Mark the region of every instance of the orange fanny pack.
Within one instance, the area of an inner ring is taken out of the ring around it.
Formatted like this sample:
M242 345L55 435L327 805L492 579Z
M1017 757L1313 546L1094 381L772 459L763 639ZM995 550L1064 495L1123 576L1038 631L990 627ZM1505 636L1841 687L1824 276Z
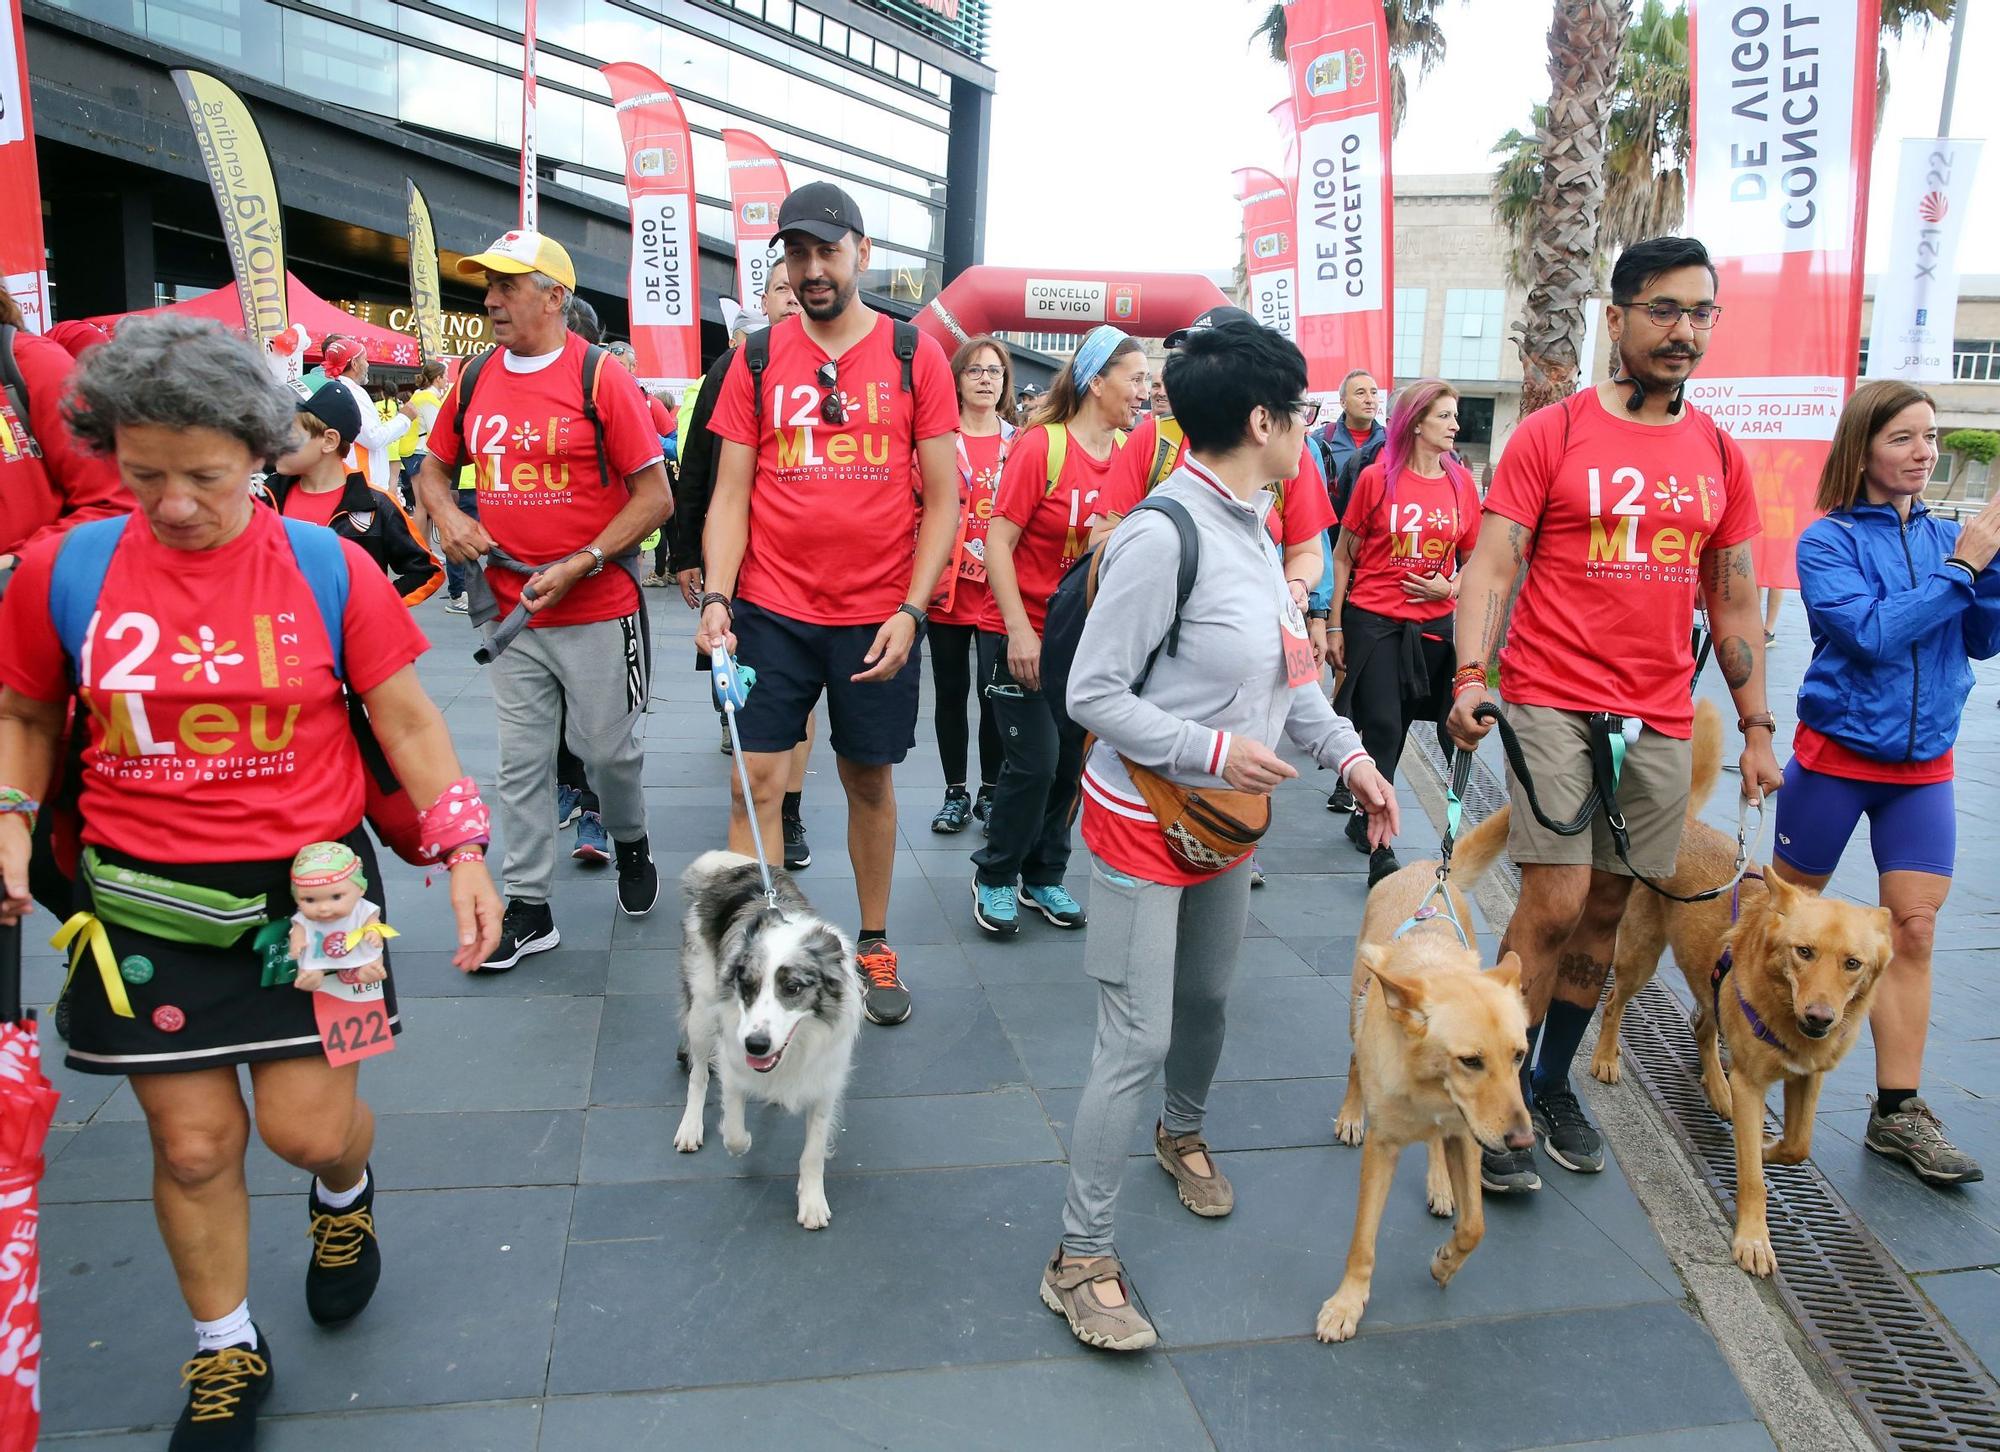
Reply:
M1136 764L1121 754L1120 758L1133 783L1156 818L1172 856L1192 871L1215 874L1235 866L1250 854L1271 824L1271 796L1225 789L1194 789L1177 785L1156 772Z

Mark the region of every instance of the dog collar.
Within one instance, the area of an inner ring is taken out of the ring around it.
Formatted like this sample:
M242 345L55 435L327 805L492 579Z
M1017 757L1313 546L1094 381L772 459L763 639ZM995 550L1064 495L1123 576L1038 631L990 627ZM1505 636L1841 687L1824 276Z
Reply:
M1785 1046L1767 1026L1741 993L1740 986L1732 984L1742 1013L1757 1039L1782 1050Z

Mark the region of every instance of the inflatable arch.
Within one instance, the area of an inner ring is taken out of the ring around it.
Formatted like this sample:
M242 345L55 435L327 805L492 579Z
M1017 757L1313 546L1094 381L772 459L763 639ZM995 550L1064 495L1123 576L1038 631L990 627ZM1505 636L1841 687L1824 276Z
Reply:
M1198 274L1093 272L1086 270L1015 268L979 265L962 272L914 317L915 324L938 340L949 353L967 337L990 332L1084 332L1101 323L1110 323L1137 337L1161 337L1192 322L1201 312L1230 301L1212 280Z

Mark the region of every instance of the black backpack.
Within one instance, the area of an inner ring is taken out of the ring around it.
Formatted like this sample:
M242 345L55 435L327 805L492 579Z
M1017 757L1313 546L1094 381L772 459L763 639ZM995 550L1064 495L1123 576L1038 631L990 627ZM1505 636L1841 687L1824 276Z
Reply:
M1337 525L1344 517L1359 475L1379 458L1386 444L1386 432L1376 436L1349 455L1339 468L1336 480L1330 481L1330 489Z
M1066 708L1067 687L1088 612L1095 598L1103 546L1100 541L1071 565L1048 600L1041 654L1042 694L1052 707L1059 723L1073 726ZM1171 519L1179 536L1180 550L1174 615L1164 640L1154 648L1132 688L1134 694L1141 692L1162 650L1170 656L1177 655L1181 614L1193 590L1199 566L1199 540L1195 522L1183 504L1154 494L1143 499L1126 514L1125 520L1145 509L1163 513Z
M750 334L742 346L753 389L753 417L761 434L763 390L762 378L770 357L770 328L766 327ZM892 348L899 362L901 392L913 394L913 360L918 344L919 332L913 323L892 319Z

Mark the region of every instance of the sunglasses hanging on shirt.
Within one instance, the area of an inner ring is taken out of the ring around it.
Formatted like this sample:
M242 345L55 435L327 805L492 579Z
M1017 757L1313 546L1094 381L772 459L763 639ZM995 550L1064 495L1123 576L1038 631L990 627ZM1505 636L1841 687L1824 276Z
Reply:
M839 389L836 361L829 360L817 369L815 376L824 393L820 411L823 420L830 425L844 425L847 417L844 397Z

